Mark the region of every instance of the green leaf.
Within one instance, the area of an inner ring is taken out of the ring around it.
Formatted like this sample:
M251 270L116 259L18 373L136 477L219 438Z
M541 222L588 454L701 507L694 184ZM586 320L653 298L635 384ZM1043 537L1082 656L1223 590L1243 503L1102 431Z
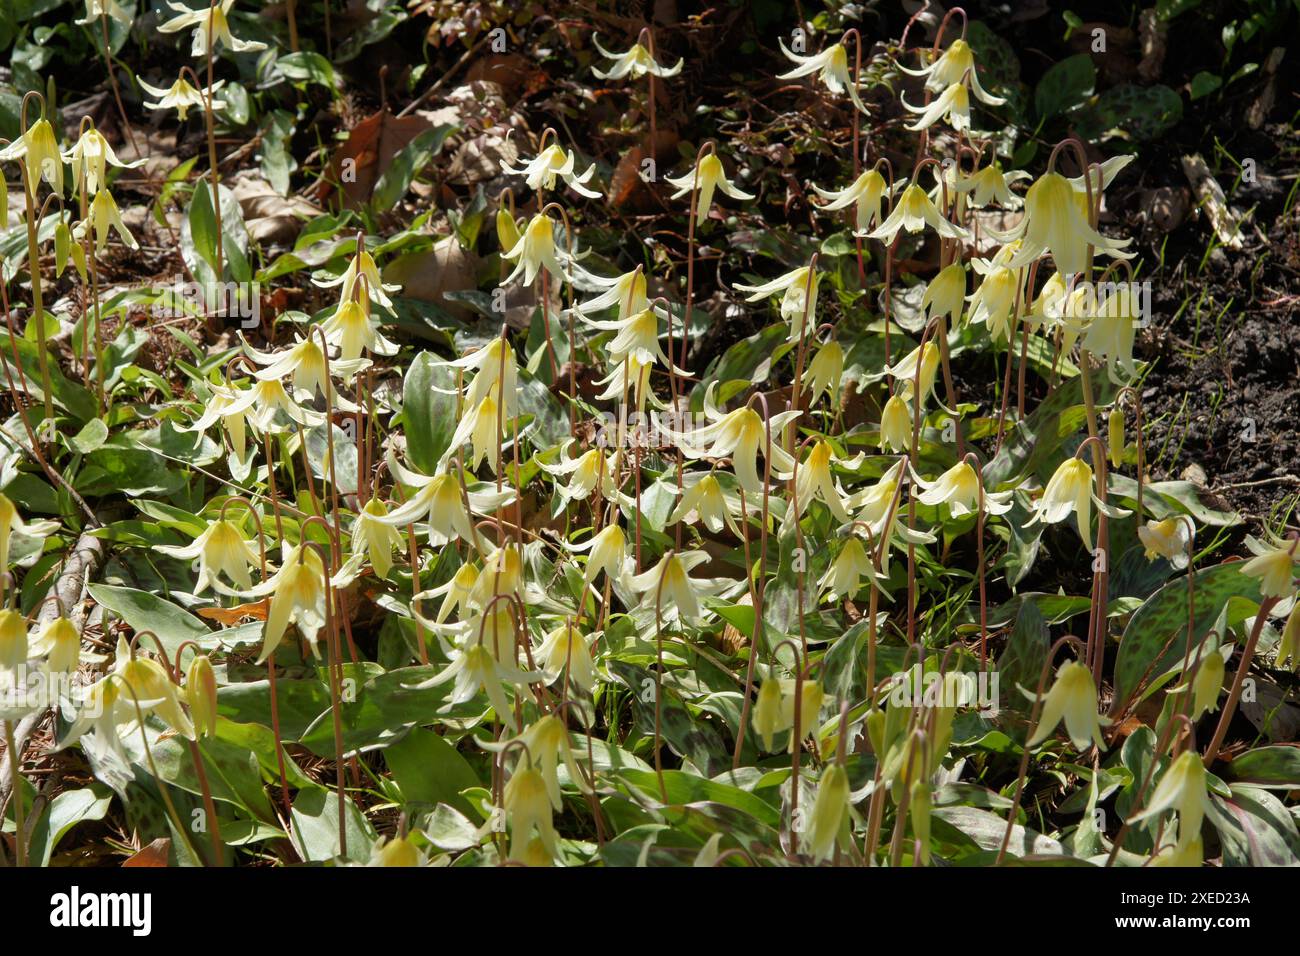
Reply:
M1219 76L1203 70L1196 73L1190 84L1190 99L1196 100L1212 93L1221 87L1222 81Z
M443 736L416 726L407 735L384 751L385 759L406 801L434 806L445 803L465 813L473 812L468 803L460 794L462 790L481 785L479 779L468 761Z
M147 630L155 633L172 656L185 640L203 641L213 637L212 630L199 619L176 605L151 593L126 587L97 583L88 585L88 592L100 605L121 617L137 632ZM151 644L145 644L148 649L153 650Z
M408 368L403 385L403 421L410 461L419 470L430 475L435 472L439 459L449 446L456 426L455 413L457 402L455 393L457 378L456 369L431 352L422 352L415 357Z
M103 445L109 434L107 426L102 420L96 418L90 420L77 434L70 439L73 448L81 454L88 454L96 450Z
M415 177L440 150L447 137L459 127L452 125L442 124L418 135L395 156L391 164L376 183L372 196L372 204L375 209L390 210L406 193Z
M1188 629L1188 578L1184 576L1165 585L1133 614L1121 639L1115 666L1115 703L1111 711L1117 712L1142 690L1144 684L1177 664L1185 652ZM1242 562L1229 562L1198 571L1192 577L1194 607L1193 640L1195 647L1207 635L1231 598L1243 598L1258 604L1261 600L1258 579L1242 573ZM1153 690L1153 686L1146 686L1143 696Z
M1096 82L1096 69L1089 54L1076 54L1055 64L1046 71L1035 90L1035 109L1040 119L1047 119L1078 106L1092 93Z
M292 827L295 841L304 860L308 862L324 862L340 855L339 824L339 794L320 787L314 787L299 792L292 806ZM347 846L346 859L360 861L367 859L376 837L374 829L349 797L344 796L343 828Z
M1266 746L1251 750L1236 758L1228 765L1226 775L1228 779L1264 788L1287 790L1300 788L1300 746Z

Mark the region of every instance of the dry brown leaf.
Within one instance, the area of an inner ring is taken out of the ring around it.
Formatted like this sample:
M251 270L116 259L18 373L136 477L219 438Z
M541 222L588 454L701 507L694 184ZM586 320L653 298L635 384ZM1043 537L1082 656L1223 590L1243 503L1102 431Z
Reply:
M270 598L264 598L259 601L241 605L231 608L203 608L198 611L199 616L211 620L217 621L224 626L235 626L247 618L255 620L267 620Z
M170 837L160 837L138 851L121 865L125 868L130 867L167 867L171 844Z
M323 201L331 195L337 182L344 196L344 205L348 208L360 208L368 202L378 180L391 165L395 156L417 136L431 127L426 119L418 115L399 117L386 108L363 120L350 131L348 138L331 159L330 175L322 179L317 191L317 199ZM347 160L354 160L355 176L344 182L342 177Z
M461 303L443 299L443 292L476 290L479 261L476 255L463 249L455 237L449 236L438 241L430 251L401 256L392 261L383 271L383 281L402 285L404 296L436 304L457 318L469 318L474 314L473 310Z

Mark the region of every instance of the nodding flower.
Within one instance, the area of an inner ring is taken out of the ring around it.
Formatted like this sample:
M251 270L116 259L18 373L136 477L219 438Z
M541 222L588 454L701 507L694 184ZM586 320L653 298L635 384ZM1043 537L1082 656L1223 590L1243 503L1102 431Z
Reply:
M713 197L716 189L731 198L741 200L754 200L755 196L736 187L727 177L721 161L714 153L710 152L698 160L698 165L679 177L666 177L668 183L677 190L670 198L677 199L689 194L698 187L699 197L696 203L696 225L702 225L712 204Z
M193 28L191 55L196 58L206 58L209 52L209 34L214 45L220 41L234 53L257 52L267 48L263 42L241 40L233 35L229 25L228 16L236 0L225 0L197 9L191 9L173 0L168 0L168 7L180 14L156 27L159 33L172 33Z
M922 187L914 183L905 188L889 215L881 225L867 234L867 238L880 240L886 244L892 243L900 231L911 233L921 232L927 226L933 229L941 237L951 239L969 239L968 230L954 224L944 217Z
M977 98L988 105L1002 105L1006 100L988 93L980 83L972 48L966 40L960 38L953 41L945 51L929 65L919 70L913 70L898 64L899 69L910 75L926 77L926 89L936 94L958 83L969 83Z
M515 246L502 252L502 259L509 261L516 261L515 268L503 281L502 285L512 283L516 277L523 273L525 286L531 286L542 268L562 282L567 279L565 268L574 261L567 251L556 245L554 232L555 222L541 211L529 220Z
M950 317L952 328L960 322L965 302L967 283L967 273L964 264L958 261L941 270L927 285L921 303L927 317L945 316Z
M0 574L8 571L11 542L11 535L15 531L34 537L44 537L54 533L60 528L58 522L45 520L35 521L25 521L12 501L0 491Z
M111 230L115 230L125 245L132 249L138 249L139 245L123 221L118 206L107 188L103 188L96 193L88 208L87 217L74 228L73 234L76 239L83 239L92 228L96 254L101 254L106 246Z
M1006 233L990 230L990 235L1002 242L1022 241L1021 247L1007 265L1015 270L1026 266L1040 258L1045 252L1051 255L1058 271L1068 275L1082 273L1091 265L1087 248L1092 248L1092 258L1103 254L1118 258L1132 258L1133 254L1124 250L1132 239L1110 240L1090 225L1087 210L1081 209L1074 186L1061 174L1048 171L1031 185L1024 198L1024 216L1018 224ZM1092 196L1094 202L1098 201L1098 192L1094 189Z
M85 0L86 13L84 18L76 21L77 25L90 25L106 15L130 27L133 20L132 15L121 6L117 0Z
M189 83L183 76L179 76L169 88L156 87L137 77L137 81L146 93L155 98L156 102L145 102L145 106L152 110L163 110L176 109L179 122L184 122L187 118L189 109L195 107L205 111L211 98L211 107L214 113L223 110L226 104L223 100L218 100L212 95L224 85L225 80L217 80L208 87L206 94Z
M675 618L687 622L696 621L705 615L700 605L700 598L718 593L732 582L691 578L688 572L711 558L703 549L678 552L668 552L650 569L630 579L631 587L643 596L639 607L653 611L658 606L665 619Z
M1137 532L1140 542L1145 547L1145 556L1149 561L1162 556L1176 569L1186 568L1189 562L1189 547L1193 539L1194 531L1194 523L1191 518L1185 515L1178 515L1161 521L1149 520L1143 525L1138 527Z
M389 510L382 500L373 496L357 514L352 528L353 550L364 550L376 575L385 579L391 567L393 551L401 547L402 537L394 526L382 520L389 516Z
M1243 564L1241 568L1243 573L1260 579L1260 591L1266 597L1288 598L1294 594L1293 580L1296 542L1280 542L1270 546L1248 535L1246 542L1247 546L1255 556Z
M287 548L281 568L265 582L249 590L248 594L255 597L270 596L262 650L257 663L264 663L279 645L289 625L294 624L310 645L314 654L318 655L317 642L319 631L326 621L328 589L323 561L315 547L299 544Z
M57 194L62 195L64 191L64 161L58 146L53 128L48 120L42 118L37 120L17 139L0 151L0 161L23 160L27 171L30 188L34 194L43 178Z
M1063 719L1072 745L1082 750L1094 743L1100 751L1106 748L1101 728L1110 721L1098 715L1096 689L1091 672L1086 666L1076 661L1066 661L1058 670L1053 684L1043 699L1043 704L1036 731L1025 745L1031 748L1046 739Z
M963 459L944 472L934 482L928 481L913 471L912 476L914 482L924 490L916 498L923 504L934 506L946 505L953 519L978 512L981 495L981 479L975 468ZM982 495L984 511L988 514L997 515L1004 514L1011 509L1013 491L993 492L985 490Z
M906 127L909 131L919 131L928 128L941 119L946 118L953 129L959 132L971 130L969 92L964 84L957 82L950 85L927 105L913 106L900 96L904 108L920 117L916 122Z
M749 404L724 414L713 404L717 382L712 382L706 392L704 401L705 414L711 423L687 433L680 433L664 428L666 432L686 457L720 459L730 456L738 483L748 493L761 496L764 486L757 473L757 458L760 452L771 457L771 469L786 477L794 470L794 459L776 442L766 442L768 430L763 420ZM792 410L773 415L770 420L770 434L777 435L786 424L798 417L800 411Z
M143 158L129 163L121 161L101 133L92 126L81 133L73 148L63 154L63 160L70 164L73 176L74 190L82 190L83 183L86 195L95 194L107 182L107 167L111 165L120 168L135 168L145 163Z
M955 188L962 193L971 193L969 201L972 208L983 208L994 203L1007 210L1019 209L1023 204L1023 199L1010 190L1010 185L1016 182L1031 179L1031 175L1023 170L1015 170L1005 174L996 163L991 163L979 169L970 176L958 181Z
M1177 810L1180 839L1189 839L1199 836L1205 815L1211 808L1207 786L1207 772L1201 757L1197 750L1187 749L1172 761L1162 776L1144 810L1127 821L1132 824L1158 817L1170 810Z
M816 328L816 300L822 273L807 266L795 269L766 283L753 286L737 283L733 286L739 291L750 293L746 300L753 302L777 293L783 293L780 309L781 317L791 323L790 342L798 342L802 335L805 318L811 327Z
M387 462L391 473L402 485L417 489L408 500L385 515L374 515L371 520L395 527L405 527L422 518L427 521L430 546L438 547L458 539L473 543L481 541L471 525L471 514L488 515L514 497L514 489L504 485L499 492L491 485L476 484L463 489L457 476L441 467L432 477L412 471L399 463L390 451Z
M837 846L847 847L851 844L850 819L850 786L845 768L837 763L832 763L823 770L818 785L813 807L808 820L806 850L818 864L831 856Z
M627 543L625 534L616 520L606 525L587 542L580 544L565 543L566 549L574 553L590 552L585 564L583 583L584 592L591 587L599 573L603 570L611 582L618 581L623 582L630 560L627 554Z
M380 323L372 318L369 300L344 299L339 304L332 315L320 325L328 345L338 348L341 361L349 362L362 358L367 351L377 355L390 356L398 353L398 346L384 337L380 331Z
M851 204L855 210L855 235L865 236L873 224L879 224L882 220L883 197L894 193L905 185L905 180L898 183L891 189L883 175L874 168L863 171L851 185L839 191L827 191L813 185L814 191L827 203L819 208L828 212L848 208Z
M629 75L634 79L648 74L662 78L675 77L681 70L684 62L681 58L672 68L663 67L656 61L647 48L638 42L623 53L613 53L602 47L597 37L593 35L593 43L600 54L607 59L614 61L609 70L605 72L593 67L592 71L599 79L619 79Z
M1051 477L1041 497L1034 502L1034 514L1027 523L1026 527L1040 521L1049 524L1059 523L1074 513L1077 517L1079 534L1086 548L1092 549L1091 524L1091 505L1093 498L1093 471L1086 461L1076 456L1071 456L1061 463Z
M521 167L513 167L503 159L500 166L504 172L525 177L528 186L535 191L554 189L557 177L579 194L589 198L601 198L601 194L588 188L586 184L595 173L594 163L582 174L575 174L575 157L573 153L564 149L556 143L552 143Z
M199 595L210 587L222 594L229 595L237 593L219 580L224 573L239 591L249 591L253 586L249 568L258 564L260 557L233 522L223 518L209 522L207 526L190 545L182 547L155 545L153 549L176 559L191 561L197 558L199 562L199 573L194 592Z
M504 807L510 824L510 859L522 862L525 858L535 830L548 856L553 860L559 857L558 837L553 824L553 808L544 779L540 771L528 764L514 772L504 787L503 796Z
M814 404L824 392L834 404L839 395L845 362L844 350L837 340L832 339L819 347L809 362L802 381L803 385L809 389L809 405Z
M832 44L818 54L804 56L793 52L785 46L783 39L778 38L782 51L787 58L796 64L795 68L775 78L783 80L798 78L817 73L820 80L831 93L838 95L847 92L855 107L863 113L869 112L861 99L857 86L850 72L847 49L841 42Z
M312 278L313 283L322 288L340 287L340 300L345 301L356 298L357 287L363 278L370 300L391 311L393 301L386 293L398 291L401 287L397 285L383 283L379 269L372 255L365 248L360 244L344 272L338 276L325 279Z

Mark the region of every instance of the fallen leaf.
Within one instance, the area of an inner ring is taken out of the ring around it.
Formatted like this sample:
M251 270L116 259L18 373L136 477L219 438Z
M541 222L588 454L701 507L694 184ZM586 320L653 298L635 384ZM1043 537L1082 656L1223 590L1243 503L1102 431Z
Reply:
M203 608L198 611L199 616L211 620L215 620L225 626L234 626L248 618L255 620L267 620L270 598L264 598L256 602L241 605L231 608Z
M130 867L167 867L171 845L171 839L167 837L159 837L138 851L121 865L125 868Z
M363 120L350 131L348 138L331 159L330 175L322 179L315 196L320 202L328 199L337 184L343 193L345 208L360 209L368 202L379 179L391 166L395 156L417 136L431 127L426 119L418 115L399 117L386 108Z

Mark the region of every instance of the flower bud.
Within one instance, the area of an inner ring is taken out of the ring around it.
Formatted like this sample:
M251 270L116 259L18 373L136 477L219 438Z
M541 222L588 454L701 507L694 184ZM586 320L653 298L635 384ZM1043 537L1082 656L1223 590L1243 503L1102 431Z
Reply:
M1124 414L1117 403L1111 410L1108 420L1108 435L1109 459L1112 467L1118 468L1122 465L1125 447L1125 427Z
M200 736L211 736L215 734L217 714L217 685L215 673L207 655L201 654L194 657L187 670L185 690L185 696L196 732Z

